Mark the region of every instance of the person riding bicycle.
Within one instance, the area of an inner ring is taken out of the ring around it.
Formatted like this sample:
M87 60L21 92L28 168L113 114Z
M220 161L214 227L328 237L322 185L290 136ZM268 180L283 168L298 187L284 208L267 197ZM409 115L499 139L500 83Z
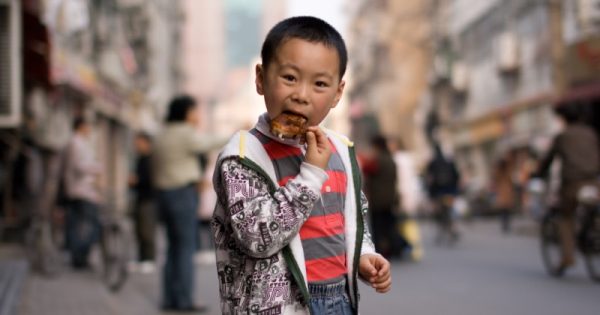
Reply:
M459 194L460 186L460 174L455 163L452 158L444 154L439 144L434 144L434 154L433 158L428 164L426 168L425 179L430 198L432 199L434 206L434 218L439 228L436 238L436 243L440 244L445 240L452 243L458 240L459 234L454 225L453 210L453 205L455 197Z
M575 218L577 203L577 193L581 187L587 184L596 184L600 170L600 152L599 141L594 129L583 122L581 113L575 105L563 105L555 108L555 113L564 120L565 128L554 139L551 148L541 163L535 177L546 177L555 158L559 159L561 163L561 168L558 209L559 213L559 228L560 244L562 255L561 263L558 272L562 273L575 262Z

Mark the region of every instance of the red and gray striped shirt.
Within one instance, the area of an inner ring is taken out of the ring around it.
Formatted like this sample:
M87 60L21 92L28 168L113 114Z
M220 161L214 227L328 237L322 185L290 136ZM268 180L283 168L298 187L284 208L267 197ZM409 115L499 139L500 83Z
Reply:
M326 170L329 179L321 187L321 200L317 202L309 217L299 231L306 263L307 281L311 283L335 283L346 277L347 269L344 218L344 212L347 178L343 162L334 145L330 143L332 154ZM258 138L273 163L279 186L283 186L299 174L301 165L304 160L304 154L301 148L280 143L263 134L257 128L249 131Z

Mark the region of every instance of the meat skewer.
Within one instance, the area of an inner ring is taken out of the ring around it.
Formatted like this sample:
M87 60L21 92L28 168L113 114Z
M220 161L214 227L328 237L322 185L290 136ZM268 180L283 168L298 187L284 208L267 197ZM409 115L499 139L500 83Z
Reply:
M303 116L292 113L287 112L283 112L272 120L270 125L271 129L271 133L275 135L281 139L295 139L299 136L301 140L303 140L307 131L307 119Z

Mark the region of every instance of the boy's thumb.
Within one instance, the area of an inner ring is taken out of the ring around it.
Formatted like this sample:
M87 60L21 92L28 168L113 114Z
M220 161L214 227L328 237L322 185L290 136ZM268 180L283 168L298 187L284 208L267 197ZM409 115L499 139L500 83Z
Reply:
M378 272L376 267L372 264L369 267L370 271L369 269L369 273L374 276L377 275L377 271Z
M370 261L367 261L367 263L363 264L363 268L365 268L366 272L372 276L375 276L377 273L377 269L374 264Z

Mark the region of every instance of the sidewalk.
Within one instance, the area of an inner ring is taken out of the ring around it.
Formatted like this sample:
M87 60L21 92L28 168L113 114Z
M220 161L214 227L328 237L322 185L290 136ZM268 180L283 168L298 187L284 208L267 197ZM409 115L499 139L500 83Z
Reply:
M54 314L59 315L96 315L113 314L117 315L126 314L159 314L155 297L145 296L145 292L140 292L129 282L120 293L112 294L103 285L100 278L100 274L94 271L74 272L68 270L55 279L48 279L33 273L27 280L18 313L20 315ZM135 274L130 281L140 281ZM150 287L157 286L150 282Z
M20 250L12 247L0 244L0 315L10 315L15 314L15 310L20 299L23 284L27 276L29 267L27 261L21 257Z
M19 304L15 315L157 315L186 314L161 312L159 308L160 302L160 268L151 274L131 273L124 287L117 293L110 292L102 283L100 267L94 264L91 270L81 271L73 271L65 262L65 267L56 278L47 278L31 271L24 284ZM196 265L196 294L198 303L204 303L210 306L210 311L200 314L220 314L215 266Z

